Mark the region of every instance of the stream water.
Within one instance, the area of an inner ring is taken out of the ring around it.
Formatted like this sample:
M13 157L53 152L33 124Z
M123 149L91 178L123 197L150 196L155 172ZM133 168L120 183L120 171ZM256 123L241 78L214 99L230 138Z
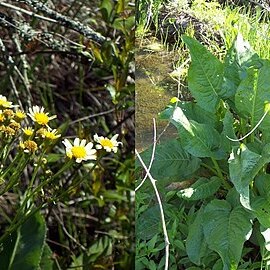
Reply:
M163 131L167 124L167 122L158 120L158 113L162 111L169 103L170 99L174 96L177 96L177 84L169 75L173 70L173 63L176 57L175 52L170 52L159 43L156 40L155 43L152 42L145 46L137 46L138 50L136 53L136 150L141 151L148 147L153 141L153 118L157 119L157 133L159 134ZM176 129L170 125L163 134L160 139L162 140L176 136Z

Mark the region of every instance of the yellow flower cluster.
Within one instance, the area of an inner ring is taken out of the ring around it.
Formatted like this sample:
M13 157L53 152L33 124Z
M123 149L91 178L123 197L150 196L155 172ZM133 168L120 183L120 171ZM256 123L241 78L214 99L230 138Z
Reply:
M61 137L57 130L49 127L49 122L57 117L55 115L50 116L43 107L35 106L29 109L28 114L16 108L19 106L14 105L4 96L0 94L0 136L7 140L17 138L19 139L19 148L26 153L33 153L43 146L48 146L53 141ZM117 152L118 148L122 143L117 141L118 134L114 135L111 139L95 134L93 138L94 143L96 143L95 148L93 142L88 142L84 139L75 138L72 144L67 138L62 141L65 147L66 156L71 159L75 159L77 163L84 161L97 159L97 151L103 150L106 152ZM25 125L25 122L28 123L27 116L32 120L33 125Z
M0 136L6 140L18 138L19 140L19 148L23 150L26 153L33 153L38 150L41 145L45 145L46 141L51 141L57 139L61 136L57 130L50 128L48 124L50 120L56 118L56 116L49 116L49 113L46 113L44 107L34 106L29 109L29 113L26 113L21 110L16 109L18 106L12 104L12 102L8 101L6 97L0 94ZM25 126L24 122L28 122L29 119L25 121L28 115L33 122L33 126Z

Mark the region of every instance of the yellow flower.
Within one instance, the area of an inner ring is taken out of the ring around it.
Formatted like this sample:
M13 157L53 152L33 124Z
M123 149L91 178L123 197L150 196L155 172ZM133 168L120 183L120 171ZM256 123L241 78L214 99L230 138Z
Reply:
M14 120L10 120L13 122L10 122L10 124L8 126L16 131L18 131L20 129L21 125L15 121Z
M4 108L8 108L13 107L12 104L12 102L7 101L7 98L5 96L1 95L0 96L0 107Z
M25 135L30 137L31 136L33 135L34 131L34 129L30 127L26 127L28 128L24 128L23 131Z
M96 146L97 149L104 149L108 152L114 151L112 152L117 153L118 145L122 144L121 142L117 142L118 134L114 135L111 139L107 138L108 137L99 136L96 134L94 135L94 139L98 144Z
M5 115L4 115L2 110L0 110L0 122L6 121L5 120Z
M32 140L28 140L24 142L20 142L19 145L19 147L24 150L25 153L34 153L38 148L37 144L33 141Z
M54 129L50 131L48 130L44 130L42 134L40 135L44 138L50 140L54 140L59 138L60 136L61 138L61 134L56 134L59 132L55 129Z
M4 115L9 118L13 118L14 117L14 113L13 110L9 109L5 109L3 112Z
M6 126L4 130L3 130L5 134L6 137L13 136L14 136L16 132L15 131L14 129L8 126L7 127Z
M50 116L46 113L44 111L44 107L34 106L32 107L34 108L30 108L29 111L28 115L30 116L32 120L40 125L47 126L49 121L56 118L56 115Z
M81 161L92 160L96 160L96 151L97 150L93 149L93 143L89 142L90 143L86 144L86 140L81 140L81 143L79 138L75 138L73 145L66 139L63 141L61 142L65 145L66 149L66 153L67 157L72 158L74 157L77 163L80 163Z
M170 103L175 103L180 101L177 97L173 97L172 99L171 97Z
M26 116L26 115L23 111L20 110L16 111L15 116L15 117L18 121L22 121Z

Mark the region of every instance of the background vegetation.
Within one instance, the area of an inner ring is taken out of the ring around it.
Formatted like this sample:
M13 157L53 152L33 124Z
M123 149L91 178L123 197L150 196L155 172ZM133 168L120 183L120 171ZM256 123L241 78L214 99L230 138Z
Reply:
M27 1L0 1L0 93L26 112L34 105L43 106L52 115L58 115L51 128L60 128L62 137L52 143L49 153L47 167L53 174L63 167L65 150L60 141L64 138L85 138L90 142L95 133L110 137L115 134L120 134L118 138L123 144L116 155L107 155L93 171L86 165L75 165L43 189L33 202L35 206L41 208L41 216L22 224L13 222L21 203L33 169L33 164L27 166L18 182L17 186L7 191L0 198L0 235L4 235L9 230L29 238L30 244L39 243L38 233L30 233L28 228L42 223L40 235L45 232L45 247L42 243L44 261L38 261L40 269L134 269L134 197L133 193L134 103L134 2L121 0L85 1L78 0L74 1ZM0 243L0 258L8 260L12 241L11 234ZM79 185L65 192L74 176ZM11 160L17 155L13 150L7 158ZM24 253L20 269L28 258ZM37 177L37 184L43 180Z

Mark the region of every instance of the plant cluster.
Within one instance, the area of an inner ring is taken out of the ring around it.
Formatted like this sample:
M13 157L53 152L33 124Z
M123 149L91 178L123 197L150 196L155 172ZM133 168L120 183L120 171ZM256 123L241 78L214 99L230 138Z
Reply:
M66 138L62 142L65 147L65 156L63 150L59 149L60 153L53 153L53 150L62 135L60 129L52 129L50 126L52 120L56 118L56 114L51 116L43 107L34 106L26 113L21 110L4 96L0 94L0 103L1 169L0 175L1 179L0 192L1 196L7 196L8 193L12 192L20 195L21 199L20 203L16 208L14 217L9 217L1 211L6 219L7 223L3 232L0 238L1 249L0 250L1 266L5 269L15 268L23 262L25 269L41 267L49 267L45 269L52 269L53 262L52 255L49 246L45 243L46 235L46 225L43 217L40 212L44 207L56 202L80 185L85 179L80 176L79 168L76 163L80 166L88 161L91 166L87 174L91 174L95 168L99 166L102 159L106 153L117 153L118 148L121 143L117 141L118 134L114 135L111 139L95 134L93 137L93 142L88 142L84 139L75 138L73 144ZM67 190L55 189L51 191L50 198L43 195L53 182L68 179L68 183ZM58 166L58 171L54 171L50 166L51 155L55 155L60 162ZM25 174L30 169L31 176L28 180ZM107 238L107 244L112 245ZM31 231L28 230L28 226L31 226ZM33 254L38 255L33 258Z
M169 105L160 115L161 119L169 120L177 129L179 137L158 145L155 151L155 158L151 168L151 174L157 181L157 185L162 194L170 242L170 269L213 269L217 270L256 269L268 269L270 256L269 241L269 223L270 143L269 138L270 116L269 110L270 98L269 90L270 80L270 61L259 56L239 33L222 62L197 41L185 35L182 39L191 52L191 62L188 72L188 85L195 101L183 102L174 97ZM137 269L161 269L164 265L164 245L160 231L159 211L155 201L147 190L151 187L146 184L136 193L137 251ZM152 146L142 154L145 163L149 163L152 152Z

